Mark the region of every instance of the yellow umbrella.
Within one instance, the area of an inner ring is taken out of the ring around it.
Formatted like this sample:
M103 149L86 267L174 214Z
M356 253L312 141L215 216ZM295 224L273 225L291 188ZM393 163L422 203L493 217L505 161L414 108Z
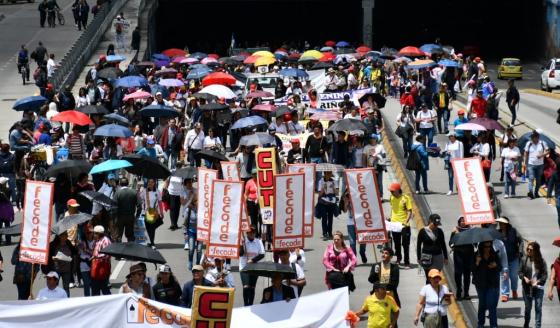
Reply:
M301 57L313 57L317 59L321 59L322 58L324 54L316 50L309 50L305 52L304 52Z
M261 50L263 51L258 51L253 53L252 55L254 56L265 57L271 58L275 58L275 55L269 51L267 51Z
M260 57L255 61L254 66L267 66L275 63L276 62L275 58L265 57Z

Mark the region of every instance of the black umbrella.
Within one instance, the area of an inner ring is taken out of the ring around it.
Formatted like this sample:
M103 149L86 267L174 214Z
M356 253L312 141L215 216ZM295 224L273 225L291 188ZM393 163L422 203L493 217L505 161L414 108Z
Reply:
M92 219L93 217L92 215L85 213L79 213L64 217L64 218L56 223L52 230L57 236L68 230L72 228L73 226L84 223Z
M276 108L274 114L275 112L275 117L280 117L284 115L285 114L289 114L294 110L289 107L284 105L283 105Z
M251 263L247 264L241 272L245 272L260 276L272 278L276 273L280 273L287 279L296 279L296 273L290 265L286 265L273 262L263 261L264 262Z
M218 59L218 62L220 62L226 65L237 65L243 62L241 59L241 61L237 60L240 58L224 57L223 57Z
M210 111L216 111L229 109L229 106L225 104L213 103L210 103L202 105L200 107L201 110Z
M114 80L118 78L123 75L123 71L118 68L114 67L108 67L98 71L96 77L99 78L109 80Z
M92 166L88 161L84 160L64 160L52 166L48 169L46 173L46 177L56 177L60 174L63 174L71 180L76 180L81 173L87 173L91 170Z
M370 96L371 96L379 108L383 108L385 106L386 102L386 98L380 94L378 93L367 93L365 94L359 98L359 102L361 106Z
M85 114L91 115L92 114L107 114L108 112L107 108L105 106L99 105L88 105L81 107L77 108L77 110Z
M122 159L129 161L133 165L124 169L133 174L146 178L161 179L165 179L171 175L169 169L165 166L157 159L151 157L134 154L122 156Z
M228 161L229 159L224 155L220 153L213 150L205 149L195 154L196 159L197 158L206 159L206 160L211 161L216 161L214 160L221 161Z
M123 125L127 126L131 123L130 122L126 117L119 115L115 113L110 113L112 114L108 114L104 115L104 117L107 121L117 123L123 124Z
M116 202L108 196L102 193L91 190L86 190L88 191L83 191L79 193L81 195L92 202L92 203L96 203L105 207L109 209L116 207Z
M150 105L145 107L139 111L139 114L144 117L155 117L160 118L164 117L168 118L177 117L181 114L172 107L163 105Z
M195 92L192 96L199 99L204 99L208 101L212 100L216 100L217 98L217 97L211 94L206 93L202 93L198 92L196 94Z
M492 241L496 239L500 239L502 234L494 228L486 228L474 227L461 232L454 235L450 243L456 246L465 245L476 244L481 242Z
M165 264L166 261L159 251L155 250L150 247L139 244L135 242L129 242L125 243L113 243L100 251L101 253L113 256L118 258L122 258L127 259L133 261L138 261L154 263Z
M331 63L327 62L318 62L309 69L312 70L326 69L330 68L335 66Z
M183 179L193 179L196 175L197 171L195 167L191 166L187 166L187 167L182 168L175 171L172 175L173 176L179 177Z
M360 130L367 131L367 126L361 121L357 119L342 119L337 121L332 125L328 128L328 131L334 131L336 132L341 131L345 131Z
M16 224L9 227L4 228L0 229L0 235L20 235L21 233L22 225L20 224Z

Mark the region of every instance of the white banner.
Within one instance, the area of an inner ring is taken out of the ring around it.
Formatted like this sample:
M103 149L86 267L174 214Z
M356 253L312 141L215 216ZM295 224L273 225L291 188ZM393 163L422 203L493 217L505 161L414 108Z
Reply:
M306 195L301 192L304 188L305 173L291 173L289 174L279 174L274 176L275 190L275 209L273 229L273 249L277 250L299 248L304 248L304 206Z
M463 215L465 219L465 224L473 224L494 223L493 205L491 204L481 163L480 158L475 158L469 158L455 159L451 161L453 168L455 177L457 184L458 192L462 207Z
M146 328L151 327L155 328L166 327L180 328L189 327L191 320L191 310L141 298L132 294L113 295L89 297L75 297L57 300L33 301L8 301L0 302L0 327L21 328L41 328L48 327L65 328L86 327L108 327L121 328L125 327ZM349 305L348 288L340 288L298 298L289 302L282 301L233 309L230 328L245 328L249 322L252 327L267 328L348 328L349 326L345 318ZM210 306L223 306L222 302L213 301L206 304Z
M363 169L351 169L345 170L345 173L349 190L357 239L358 243L384 243L388 241L383 211L376 176L373 169L369 168Z
M20 242L20 261L47 265L48 259L51 230L53 195L53 184L51 183L27 180L24 198L23 227Z
M212 186L212 200L210 214L211 219L209 229L209 239L207 247L207 254L209 257L232 258L238 258L241 233L241 213L243 209L243 182L219 180L214 180Z
M239 162L234 162L236 161L230 162L222 161L221 163L220 161L222 171L223 179L227 181L240 181L240 173Z
M212 203L212 182L218 177L218 170L212 170L199 167L197 175L198 190L197 191L198 195L197 216L197 240L207 242L209 238L210 212L210 207Z
M314 232L314 195L315 173L315 164L311 163L311 164L287 164L288 173L304 173L305 177L304 182L304 188L301 190L304 190L304 237L312 237Z

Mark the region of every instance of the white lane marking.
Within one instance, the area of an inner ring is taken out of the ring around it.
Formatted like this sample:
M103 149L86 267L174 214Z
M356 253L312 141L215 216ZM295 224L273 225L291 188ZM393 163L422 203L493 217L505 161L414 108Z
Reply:
M120 260L115 268L111 274L110 279L111 280L116 280L118 277L120 273L120 272L124 266L124 265L126 262L127 261L123 259L121 260Z

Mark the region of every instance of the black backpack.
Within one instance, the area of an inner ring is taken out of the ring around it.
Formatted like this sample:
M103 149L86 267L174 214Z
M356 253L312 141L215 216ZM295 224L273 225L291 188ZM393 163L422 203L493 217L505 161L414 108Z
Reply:
M411 150L407 159L406 165L406 169L408 170L417 171L421 170L422 166L422 165L419 154L416 150Z
M7 157L0 159L0 173L4 174L13 173L15 172L15 165L14 167L15 162L15 158L13 154L9 154Z

